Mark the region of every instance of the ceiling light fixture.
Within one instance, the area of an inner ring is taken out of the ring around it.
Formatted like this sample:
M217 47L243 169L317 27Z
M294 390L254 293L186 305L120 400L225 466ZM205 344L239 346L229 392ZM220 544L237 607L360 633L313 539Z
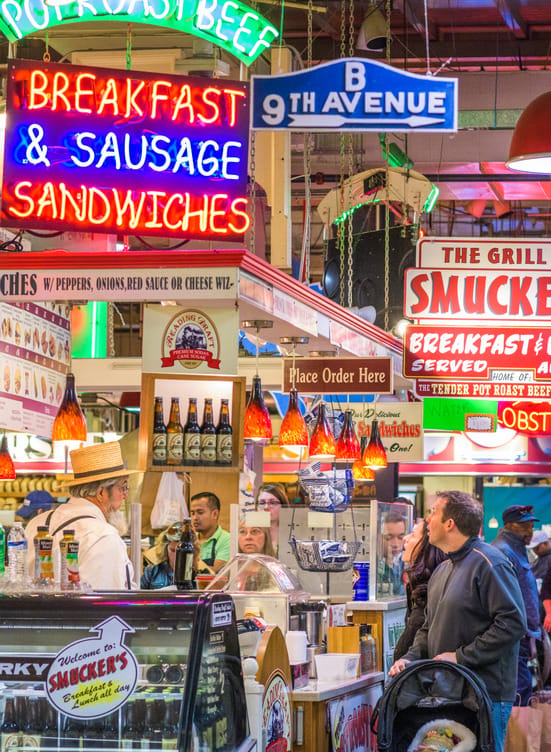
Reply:
M303 448L308 447L309 439L306 423L300 411L298 399L298 393L295 387L295 350L297 344L308 344L309 337L283 337L279 340L282 345L291 344L292 348L291 388L289 395L289 404L281 425L279 436L279 446L297 452L301 452Z
M9 452L6 436L4 432L0 446L0 479L5 480L12 480L16 478L16 473L13 461Z
M75 375L71 372L67 372L66 379L65 392L54 421L52 432L52 441L72 441L85 442L87 438L86 420L80 406L77 395L75 385Z
M336 443L336 460L352 462L359 459L361 455L360 442L357 436L355 429L351 410L346 410L342 428Z
M360 27L356 43L356 49L371 52L384 52L386 45L387 27L387 23L384 16L375 4L369 6L363 21Z
M386 468L388 464L386 453L380 437L378 420L374 419L371 424L371 430L369 442L364 452L362 457L364 465L374 470L381 468Z
M537 97L529 104L521 115L515 127L511 141L508 160L505 165L510 169L523 172L547 174L551 174L551 137L549 129L549 119L551 115L551 92L546 92Z
M336 453L336 443L326 415L326 406L322 399L319 404L317 410L317 417L310 441L309 452L309 456L311 460L334 460Z
M252 380L251 392L246 408L244 418L244 439L260 443L268 443L272 437L272 424L268 409L264 401L259 373L259 336L261 329L271 328L274 322L270 320L253 320L241 322L241 329L251 328L256 330L255 346L256 374Z

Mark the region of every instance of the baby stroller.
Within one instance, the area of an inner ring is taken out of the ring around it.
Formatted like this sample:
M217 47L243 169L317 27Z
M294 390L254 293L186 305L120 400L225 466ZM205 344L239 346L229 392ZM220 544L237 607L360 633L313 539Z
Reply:
M441 660L423 660L413 662L388 682L372 716L371 727L377 737L377 748L379 752L412 752L428 740L433 742L436 748L449 749L455 752L493 752L494 746L492 719L492 705L484 685L471 670L461 665ZM438 743L439 735L443 741L439 748Z

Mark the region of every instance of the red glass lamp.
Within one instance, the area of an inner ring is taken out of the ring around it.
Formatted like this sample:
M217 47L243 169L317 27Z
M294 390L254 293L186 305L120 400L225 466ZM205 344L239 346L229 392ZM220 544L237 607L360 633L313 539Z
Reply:
M320 402L318 406L317 418L310 441L309 452L310 459L331 460L336 456L336 443L326 416L325 402Z
M272 424L268 409L264 401L262 391L261 380L259 375L255 375L253 378L251 391L248 403L246 407L244 419L244 438L248 440L257 441L269 441L272 437Z
M360 449L361 454L359 459L355 460L352 466L352 470L353 478L359 480L375 480L375 473L373 469L365 465L363 461L363 457L367 444L367 437L361 436Z
M267 320L253 320L241 322L241 328L254 328L257 334L256 341L256 375L253 377L250 395L245 411L244 420L244 439L261 443L268 443L272 438L272 424L268 409L264 401L260 376L258 372L259 350L258 338L261 328L271 328L273 325L273 321Z
M279 435L279 446L284 447L298 451L304 447L308 447L309 439L307 427L304 419L300 411L298 400L298 393L296 388L291 388L289 396L289 403L288 408L282 422Z
M86 421L79 404L75 386L75 378L73 373L69 372L66 376L66 383L65 392L54 421L52 432L52 441L78 441L82 442L86 441L87 435Z
M370 440L363 454L362 460L365 465L373 469L384 468L388 465L386 453L379 434L378 420L373 420L371 426Z
M355 430L351 410L346 410L342 428L336 443L336 460L352 462L361 458L360 443Z
M14 464L9 452L6 435L4 433L0 446L0 479L5 480L12 480L16 478L16 473Z

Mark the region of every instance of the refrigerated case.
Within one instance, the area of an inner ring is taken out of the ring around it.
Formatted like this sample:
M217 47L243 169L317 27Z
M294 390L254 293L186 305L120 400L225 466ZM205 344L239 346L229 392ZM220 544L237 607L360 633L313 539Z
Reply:
M230 597L222 593L125 593L118 592L75 596L33 594L0 598L0 707L2 714L1 738L2 750L29 749L105 749L178 750L182 752L247 752L257 747L249 734L234 605Z

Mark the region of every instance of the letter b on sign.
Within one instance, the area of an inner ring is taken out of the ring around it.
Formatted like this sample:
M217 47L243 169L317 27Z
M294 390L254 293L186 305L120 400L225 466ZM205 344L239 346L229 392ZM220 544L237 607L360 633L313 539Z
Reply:
M365 68L363 63L351 62L347 62L345 65L345 91L358 91L364 89L366 84L365 75Z

